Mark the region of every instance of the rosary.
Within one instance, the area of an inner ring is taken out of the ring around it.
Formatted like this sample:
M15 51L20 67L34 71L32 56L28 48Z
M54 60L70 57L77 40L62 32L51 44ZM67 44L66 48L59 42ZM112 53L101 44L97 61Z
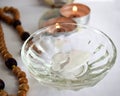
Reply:
M9 52L7 49L4 38L4 35L1 23L0 24L0 53L2 56L5 62L6 67L10 70L11 70L18 80L18 90L17 95L10 95L5 91L4 90L5 84L3 80L1 78L0 81L0 96L26 96L27 93L29 89L28 81L26 77L26 73L21 70L17 65L17 62ZM16 8L10 7L3 7L5 8L0 8L0 21L2 21L6 23L11 26L12 24L13 28L15 28L20 36L21 40L24 41L31 35L27 32L25 32L21 24L20 20L20 16L19 12ZM10 18L12 17L6 14L10 14L14 17L12 18Z

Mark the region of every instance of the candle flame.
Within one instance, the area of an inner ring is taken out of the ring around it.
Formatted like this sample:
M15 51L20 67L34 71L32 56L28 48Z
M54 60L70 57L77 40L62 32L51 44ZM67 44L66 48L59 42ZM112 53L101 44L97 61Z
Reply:
M77 6L73 6L72 10L74 11L72 12L77 12L78 9Z
M54 24L56 25L56 29L59 29L60 27L59 23Z

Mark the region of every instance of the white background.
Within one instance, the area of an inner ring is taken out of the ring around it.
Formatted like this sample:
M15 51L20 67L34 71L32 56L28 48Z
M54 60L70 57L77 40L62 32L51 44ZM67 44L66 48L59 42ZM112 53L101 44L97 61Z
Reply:
M86 88L79 91L75 91L61 90L57 90L53 88L49 88L44 86L42 86L34 79L30 76L22 62L20 56L20 51L22 44L20 39L16 33L16 31L12 28L8 26L3 23L2 24L5 35L5 39L9 50L17 60L18 62L18 66L19 66L25 71L26 71L29 81L30 87L30 89L28 93L28 96L120 96L120 49L120 23L120 0L77 0L74 2L78 2L83 3L87 5L91 8L91 16L90 21L88 25L89 25L102 30L103 31L112 39L115 44L117 48L118 54L117 59L115 64L106 77L95 86L91 88ZM49 7L43 6L42 0L0 0L0 7L9 6L13 6L19 9L21 14L21 18L22 24L26 31L28 31L31 33L32 33L38 29L38 25L40 16L46 11L47 11ZM0 78L4 80L6 84L5 90L10 94L15 94L17 91L18 85L17 87L17 82L16 78L14 78L13 74L5 67L4 62L2 59L2 57L0 57Z

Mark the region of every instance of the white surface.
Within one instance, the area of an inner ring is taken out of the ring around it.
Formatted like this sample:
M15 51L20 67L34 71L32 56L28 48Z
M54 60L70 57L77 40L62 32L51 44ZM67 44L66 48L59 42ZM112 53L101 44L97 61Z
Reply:
M18 35L17 35L15 30L8 26L3 23L2 24L4 31L7 44L9 50L17 60L20 67L27 72L28 80L29 78L30 89L28 93L28 96L120 96L120 75L120 64L119 66L120 58L120 37L119 39L120 33L119 34L120 27L119 29L120 23L120 5L120 0L117 1L113 0L105 0L105 2L98 2L101 0L89 0L89 2L88 2L85 0L77 0L74 2L78 2L80 1L89 6L90 6L91 10L91 16L90 20L89 25L97 28L100 29L106 33L112 39L115 44L117 48L118 54L116 62L114 66L110 71L106 77L95 86L91 88L86 88L79 91L62 91L51 88L45 87L39 84L38 83L38 82L31 77L24 66L21 60L19 52L22 45L20 38L18 38ZM40 0L0 0L0 7L9 6L13 6L19 9L21 13L21 18L22 24L25 29L31 33L32 33L38 29L38 25L40 16L48 9L47 7L43 6ZM6 85L5 90L11 94L13 94L17 92L17 81L9 70L4 66L4 62L0 56L0 78L1 78L5 81Z

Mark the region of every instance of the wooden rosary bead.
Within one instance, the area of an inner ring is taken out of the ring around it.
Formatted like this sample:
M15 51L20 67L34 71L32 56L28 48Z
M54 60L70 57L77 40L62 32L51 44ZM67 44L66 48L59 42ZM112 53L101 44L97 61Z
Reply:
M29 85L27 84L20 84L19 86L19 90L24 90L26 93L29 89Z
M21 84L26 83L27 85L28 81L27 78L23 77L22 77L20 78L19 79L19 84Z
M4 89L5 85L4 81L0 79L0 90Z
M15 20L13 23L13 27L15 28L19 25L21 25L21 24L20 20Z
M10 25L11 23L12 25L12 20L6 16L6 17L3 18L3 22L4 21Z
M9 9L10 8L6 6L2 9L6 12L8 12Z
M4 9L0 8L0 19L1 17L2 13L3 15L3 10Z
M18 66L13 66L13 67L12 71L14 72L18 71L22 71L21 70Z
M18 73L19 71L20 73L21 69L19 67L15 66L16 67L13 67L12 71L16 76Z
M0 96L8 96L7 92L3 91L5 90L0 90Z
M17 25L19 26L16 26L16 30L17 30L20 36L21 36L24 31L23 27L21 25Z
M18 13L18 14L15 15L19 15L18 9L17 11L17 9L13 7L9 7L9 11L13 13L13 14Z
M3 56L3 57L6 61L8 58L12 58L13 57L9 57L8 54L9 53L5 53Z
M22 41L24 41L31 35L27 32L24 32L21 36Z
M10 95L7 96L16 96L18 95L14 95L10 94Z
M4 57L5 61L9 59L7 58L12 58L12 56L9 52L5 54L5 59Z
M19 78L23 77L27 77L26 76L25 72L21 71L17 73L17 77Z
M6 65L8 69L12 69L13 67L14 66L12 65L17 66L17 63L15 59L13 58L9 58L5 61L5 65Z
M3 55L7 53L6 47L5 49L3 49L0 53Z
M26 96L26 92L22 90L20 90L19 92L18 90L17 96Z
M10 17L3 14L1 14L0 18L4 21L9 24L12 24L13 21Z

